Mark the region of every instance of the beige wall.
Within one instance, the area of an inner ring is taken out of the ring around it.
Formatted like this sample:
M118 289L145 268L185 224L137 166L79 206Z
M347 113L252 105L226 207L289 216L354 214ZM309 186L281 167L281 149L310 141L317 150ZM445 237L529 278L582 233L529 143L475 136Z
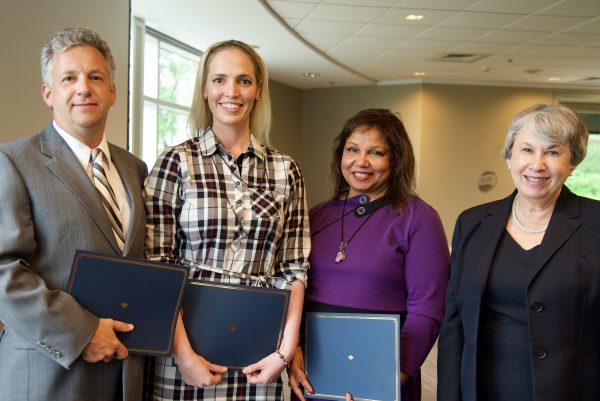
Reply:
M421 168L422 174L419 184L419 194L439 211L449 240L458 214L467 207L501 198L509 194L514 187L505 162L500 154L509 122L517 112L534 103L553 101L553 91L548 89L535 89L442 85L423 85L422 143L424 151L421 157ZM497 176L497 186L489 192L481 192L478 188L478 179L485 170L495 172Z
M302 92L302 133L301 144L302 168L307 182L309 202L311 206L330 197L330 188L328 178L331 144L346 118L361 109L369 107L384 107L400 113L415 148L418 176L418 191L421 197L439 211L449 240L457 217L464 208L503 197L512 192L513 186L504 161L500 154L508 125L512 116L525 107L535 103L556 101L556 92L551 89L470 86L464 85L412 84L407 85L363 87L308 90ZM481 192L478 187L478 179L485 170L495 172L497 176L497 186L489 192ZM580 108L592 110L599 105L591 103ZM570 91L574 96L578 91Z
M97 31L107 40L115 56L117 67L117 102L110 113L107 129L107 135L110 141L123 147L127 146L128 51L129 47L129 0L106 0L102 1L82 0L63 0L49 1L27 0L3 0L0 9L0 52L3 56L2 69L0 76L2 124L0 130L0 142L5 142L38 132L51 121L51 115L42 100L39 60L40 49L47 37L56 31L68 27L77 26L88 27Z
M269 81L269 87L272 104L272 126L270 138L272 146L277 149L292 156L299 163L301 163L301 128L302 124L301 117L301 90L273 81Z

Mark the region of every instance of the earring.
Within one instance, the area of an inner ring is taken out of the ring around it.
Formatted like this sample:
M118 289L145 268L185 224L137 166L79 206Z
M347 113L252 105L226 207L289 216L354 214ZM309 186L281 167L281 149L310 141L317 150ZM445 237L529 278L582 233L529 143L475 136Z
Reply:
M209 98L205 95L204 98L206 100Z

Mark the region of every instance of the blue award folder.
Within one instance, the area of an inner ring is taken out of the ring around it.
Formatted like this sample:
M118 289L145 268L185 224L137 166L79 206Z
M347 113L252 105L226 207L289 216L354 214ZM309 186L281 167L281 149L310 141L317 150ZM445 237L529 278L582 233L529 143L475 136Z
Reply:
M194 351L210 362L231 368L239 369L256 362L274 352L279 347L287 315L290 291L280 289L202 281L189 281L184 298L183 309L183 320L187 335Z
M153 355L168 355L171 351L173 335L188 276L188 269L180 266L114 255L108 255L78 250L75 255L67 292L74 296L81 305L99 317L113 319L133 324L134 330L126 333L118 332L117 337L127 348L130 353Z
M305 312L304 355L305 371L315 393L311 394L305 393L305 397L338 400L344 400L346 392L350 392L355 400L384 401L400 401L400 315L388 314L374 314Z

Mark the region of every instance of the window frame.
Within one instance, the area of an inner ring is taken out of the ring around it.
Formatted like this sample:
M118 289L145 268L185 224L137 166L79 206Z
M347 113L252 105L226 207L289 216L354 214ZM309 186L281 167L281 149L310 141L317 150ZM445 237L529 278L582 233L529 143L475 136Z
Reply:
M129 148L131 152L140 158L144 158L144 108L147 101L156 105L156 122L155 126L158 130L159 109L165 109L172 110L189 114L191 106L187 107L180 104L159 98L159 93L154 97L145 94L144 89L145 44L147 35L157 39L159 49L161 42L165 43L177 50L181 50L201 58L203 52L191 46L146 25L143 19L134 17L132 23L131 41L132 67L130 71L130 98L129 107L130 111L129 128ZM152 134L152 140L157 141L157 136ZM148 169L153 167L149 164Z

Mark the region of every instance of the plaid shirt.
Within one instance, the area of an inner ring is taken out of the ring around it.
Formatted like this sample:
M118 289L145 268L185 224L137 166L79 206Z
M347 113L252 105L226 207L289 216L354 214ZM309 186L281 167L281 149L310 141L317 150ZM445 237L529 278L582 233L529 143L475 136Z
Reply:
M305 283L310 242L304 184L300 168L290 157L262 145L252 138L240 164L221 147L212 131L208 129L198 137L171 148L161 155L150 175L147 190L147 222L146 257L153 260L191 265L191 278L247 284L251 284L261 276L280 278L278 288L298 278Z

